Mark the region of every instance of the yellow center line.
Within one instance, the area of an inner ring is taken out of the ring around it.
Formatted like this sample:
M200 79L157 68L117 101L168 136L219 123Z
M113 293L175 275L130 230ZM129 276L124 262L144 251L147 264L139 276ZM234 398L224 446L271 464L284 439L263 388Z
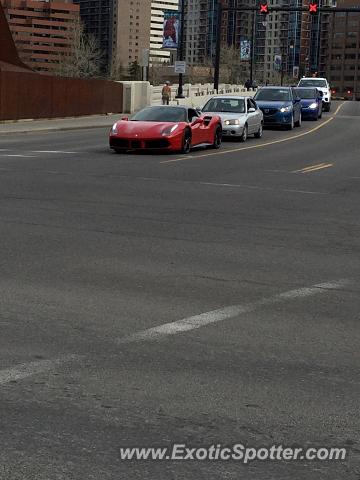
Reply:
M328 164L318 165L311 168L307 168L306 170L300 171L300 172L304 174L309 173L316 171L318 171L327 168L331 167L334 165L332 163Z
M321 167L322 166L326 164L324 162L319 164L313 165L296 170L291 173L296 173L305 172L309 170L311 170L317 167Z
M342 102L331 117L319 125L315 127L308 131L288 137L264 143L261 144L248 146L225 150L215 151L217 152L208 153L200 155L195 155L168 160L159 162L161 164L169 164L183 161L187 161L200 159L206 157L215 156L247 150L258 148L262 148L267 146L285 142L299 138L312 133L322 128L333 120L345 102Z

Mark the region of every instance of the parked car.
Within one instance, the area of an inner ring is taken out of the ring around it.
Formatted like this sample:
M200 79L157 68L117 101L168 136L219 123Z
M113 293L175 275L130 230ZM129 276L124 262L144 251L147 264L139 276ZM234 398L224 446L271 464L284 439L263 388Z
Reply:
M110 148L119 153L131 150L149 150L180 151L185 154L190 152L191 148L200 145L208 146L216 149L221 147L222 133L221 120L219 116L210 114L202 115L193 108L182 106L153 106L144 108L130 118L126 117L115 123L110 131L109 140Z
M259 107L262 111L264 116L264 125L284 126L291 130L296 126L301 126L301 106L300 99L297 95L294 87L274 86L260 88L255 95L254 99Z
M302 118L309 118L315 120L317 120L322 117L322 110L323 106L322 101L323 95L321 91L316 88L311 87L307 87L299 88L301 87L295 89L296 93L300 98Z
M322 100L323 102L323 110L329 112L331 108L331 90L328 82L326 78L310 77L301 78L298 84L298 87L314 87L323 92L323 96Z
M210 99L201 110L203 114L209 114L219 116L222 122L222 131L223 137L231 137L245 142L249 134L253 135L257 138L261 138L263 131L263 114L252 98L235 96L215 96Z

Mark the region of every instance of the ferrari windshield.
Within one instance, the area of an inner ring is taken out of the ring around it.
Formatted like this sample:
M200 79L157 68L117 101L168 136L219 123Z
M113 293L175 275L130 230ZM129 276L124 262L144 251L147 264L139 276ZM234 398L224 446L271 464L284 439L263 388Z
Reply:
M187 115L186 109L177 107L167 106L160 106L158 107L149 107L145 108L134 115L131 119L133 121L163 122L182 122L186 121Z
M290 93L289 89L283 88L263 88L259 90L258 91L254 97L255 101L289 101L290 99Z
M296 88L295 90L300 99L314 99L318 97L319 95L318 91L314 88Z
M326 80L316 79L301 79L299 83L299 86L302 87L318 87L327 88L327 85Z
M241 113L245 113L245 103L243 99L216 98L213 98L206 103L202 110L204 112L222 112Z

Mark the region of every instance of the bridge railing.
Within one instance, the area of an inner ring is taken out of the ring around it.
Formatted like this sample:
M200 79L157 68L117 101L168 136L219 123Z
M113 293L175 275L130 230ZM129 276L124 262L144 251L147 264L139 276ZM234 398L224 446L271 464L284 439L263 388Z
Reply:
M243 94L247 94L246 88L242 85L220 84L218 92L214 91L213 84L199 84L193 85L189 84L185 84L183 88L183 93L185 97L185 102L197 106L200 100L204 100L216 94L235 94L239 95ZM151 86L151 105L160 105L162 102L161 93L163 86ZM176 104L177 102L175 98L178 90L178 85L171 85L172 97L172 103Z

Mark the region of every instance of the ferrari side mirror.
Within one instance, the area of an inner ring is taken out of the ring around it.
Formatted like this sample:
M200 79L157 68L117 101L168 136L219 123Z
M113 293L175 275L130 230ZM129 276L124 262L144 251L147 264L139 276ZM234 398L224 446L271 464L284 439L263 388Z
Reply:
M193 125L202 124L204 123L204 119L200 117L197 117L193 119L192 124Z

